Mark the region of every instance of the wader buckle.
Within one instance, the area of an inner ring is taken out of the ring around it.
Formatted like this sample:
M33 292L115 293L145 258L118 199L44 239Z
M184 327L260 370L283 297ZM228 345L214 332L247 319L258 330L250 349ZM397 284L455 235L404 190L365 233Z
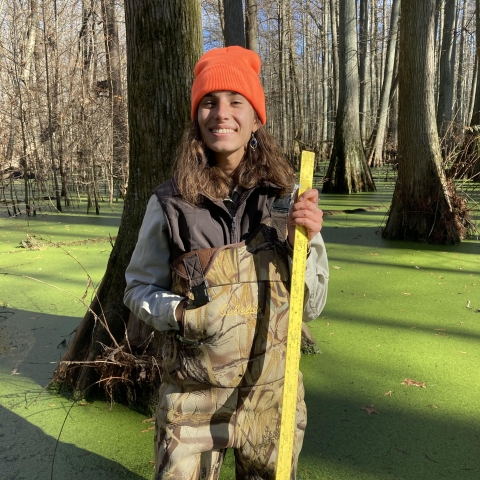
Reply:
M207 289L208 287L208 283L206 279L199 285L190 288L194 298L192 302L193 306L198 307L204 305L212 300L208 293Z

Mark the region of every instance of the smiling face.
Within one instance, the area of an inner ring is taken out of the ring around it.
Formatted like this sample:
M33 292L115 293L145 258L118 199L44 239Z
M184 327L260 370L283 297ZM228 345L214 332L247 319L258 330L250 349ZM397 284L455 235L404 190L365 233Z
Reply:
M204 96L199 104L197 116L199 127L203 141L208 148L213 151L217 165L230 175L236 168L241 161L243 157L252 133L256 131L260 125L252 105L246 98L237 92L225 91L215 91Z

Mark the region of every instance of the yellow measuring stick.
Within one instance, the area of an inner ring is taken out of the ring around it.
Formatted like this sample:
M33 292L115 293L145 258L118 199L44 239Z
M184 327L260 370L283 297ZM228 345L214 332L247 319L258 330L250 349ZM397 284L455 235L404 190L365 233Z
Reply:
M288 329L285 374L281 423L277 467L276 480L290 480L293 448L295 435L298 377L301 348L301 336L304 300L304 290L308 239L304 227L296 226L292 270ZM314 163L315 156L313 152L303 151L300 168L300 180L299 195L312 186Z

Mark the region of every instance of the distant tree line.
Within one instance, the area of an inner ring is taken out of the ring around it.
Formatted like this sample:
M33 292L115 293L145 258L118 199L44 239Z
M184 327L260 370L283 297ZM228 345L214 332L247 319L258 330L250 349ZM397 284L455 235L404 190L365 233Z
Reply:
M86 195L88 206L99 211L99 181L107 188L109 202L126 192L128 173L128 142L126 98L126 41L123 2L112 0L18 0L14 2L0 2L0 46L2 53L0 64L0 166L3 195L15 196L9 183L14 172L24 178L24 201L28 214L33 211L35 196L51 196L58 210L80 195ZM399 26L400 0L325 0L201 0L204 49L238 43L259 52L263 62L262 78L268 101L268 127L279 140L289 158L295 162L303 148L314 149L320 162L330 160L333 152L350 158L360 178L340 180L341 169L335 163L330 165L326 189L352 192L375 189L367 168L396 160L398 134ZM434 8L434 44L431 52L434 78L435 119L444 157L452 153L464 141L464 127L480 124L480 105L476 106L478 73L476 1L470 0L436 0ZM477 181L479 176L477 169L468 172ZM357 116L359 125L352 128L351 122Z
M106 182L110 201L119 193L124 193L128 172L126 103L125 98L125 37L123 23L123 10L115 0L17 0L13 2L0 2L1 21L0 38L1 57L0 64L0 169L4 191L10 189L5 184L16 173L22 175L25 181L24 196L27 213L33 212L36 197L52 196L58 210L71 203L73 197L85 194L89 208L99 209L99 178Z

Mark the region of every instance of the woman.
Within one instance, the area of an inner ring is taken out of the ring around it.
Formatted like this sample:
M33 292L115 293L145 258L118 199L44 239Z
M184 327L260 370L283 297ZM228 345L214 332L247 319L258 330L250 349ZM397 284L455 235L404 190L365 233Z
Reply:
M310 245L306 275L304 321L312 320L320 314L326 300L328 268L324 244L321 237L322 213L318 208L318 190L307 190L298 199L293 193L294 175L276 143L263 127L266 121L265 97L259 78L260 60L257 54L238 46L209 50L197 63L191 96L192 125L185 134L179 150L173 179L158 187L149 202L136 247L126 274L125 302L135 315L157 330L162 342L162 380L156 418L155 453L155 479L217 479L226 448L234 448L237 479L274 479L279 433L288 318L288 285L295 226L304 225ZM292 462L292 479L296 474L297 460L302 444L306 422L303 385L299 374L296 440Z

